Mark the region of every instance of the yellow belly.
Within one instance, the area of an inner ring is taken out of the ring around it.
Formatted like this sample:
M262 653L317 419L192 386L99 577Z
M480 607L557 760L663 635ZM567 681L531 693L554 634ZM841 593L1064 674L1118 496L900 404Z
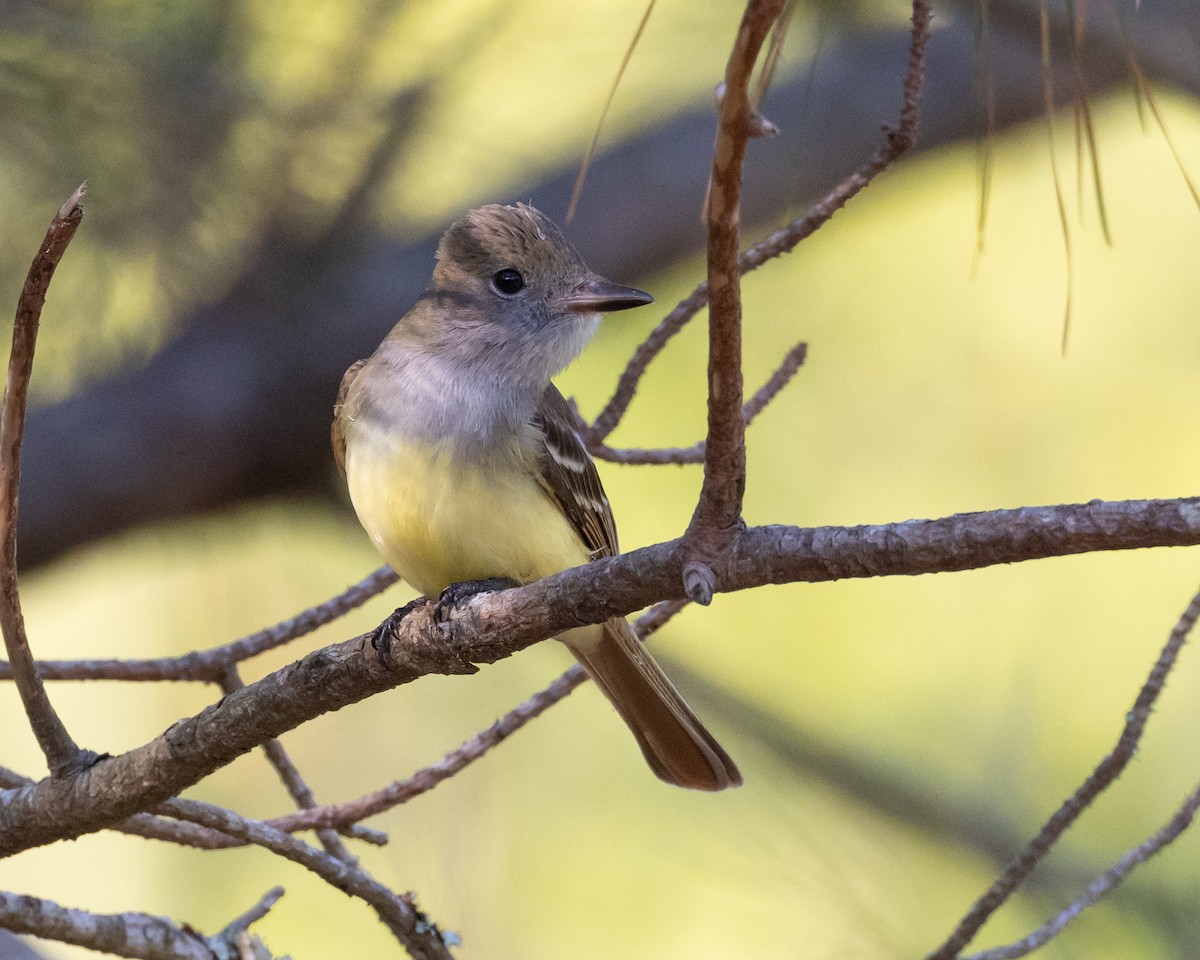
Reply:
M497 459L485 465L471 465L435 446L390 442L378 449L366 441L351 445L347 451L347 477L351 500L364 528L389 564L404 580L427 596L436 597L452 582L507 576L524 584L585 562L590 555L573 527L525 466L511 459Z

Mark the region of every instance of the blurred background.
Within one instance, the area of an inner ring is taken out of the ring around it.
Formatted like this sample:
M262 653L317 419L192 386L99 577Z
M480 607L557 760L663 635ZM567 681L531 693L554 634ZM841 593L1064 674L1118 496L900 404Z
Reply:
M47 222L80 180L90 179L86 218L55 279L44 314L24 463L20 552L30 641L41 658L168 655L222 643L328 598L381 563L352 516L328 451L329 410L344 367L369 352L426 284L439 231L471 205L525 199L562 221L575 170L644 6L641 0L154 2L9 0L0 7L0 303L13 305ZM669 670L742 767L747 786L715 797L667 789L648 774L622 724L588 687L433 793L374 821L392 843L359 850L367 867L463 937L462 958L919 957L938 943L1012 853L1111 747L1141 681L1200 578L1196 550L1158 550L1060 559L967 573L760 589L685 612L653 641ZM751 429L747 522L856 525L1030 504L1195 495L1200 414L1200 211L1185 175L1200 177L1200 20L1187 4L1088 3L1083 45L1072 56L1070 7L1049 5L1055 122L1046 124L1037 4L991 0L985 29L976 3L937 2L921 146L809 241L746 281L747 388L756 389L797 339L810 342L806 368ZM713 104L741 4L659 2L617 94L570 237L595 271L654 292L658 307L616 315L559 383L587 415L598 411L633 348L703 274L701 210L713 133ZM277 882L289 893L255 931L297 960L397 953L371 912L260 850L201 854L105 833L0 861L0 887L100 911L164 913L212 934ZM786 223L867 157L899 110L908 9L889 3L798 3L766 112L783 133L751 145L746 174L745 241ZM565 669L566 653L546 643L469 678L429 679L311 723L284 739L322 801L347 800L436 759ZM1070 835L1027 890L984 930L981 946L1021 935L1065 904L1087 879L1158 828L1199 777L1200 666L1186 649L1132 768ZM1167 958L1200 953L1198 838L1189 834L1043 953L1044 957ZM142 743L217 696L202 686L55 683L50 692L83 746L114 753ZM695 323L652 368L615 445L690 444L703 434L704 329ZM601 466L627 549L679 535L699 489L699 468ZM288 801L265 762L254 754L188 792L256 817L284 812ZM401 586L348 618L244 669L250 680L319 646L368 630L411 595ZM45 772L10 685L0 688L6 765L37 778ZM1090 103L1096 165L1079 134L1078 94ZM47 958L92 955L37 942ZM1138 94L1131 58L1155 92ZM1097 168L1111 243L1096 203ZM1053 169L1068 218L1065 242Z

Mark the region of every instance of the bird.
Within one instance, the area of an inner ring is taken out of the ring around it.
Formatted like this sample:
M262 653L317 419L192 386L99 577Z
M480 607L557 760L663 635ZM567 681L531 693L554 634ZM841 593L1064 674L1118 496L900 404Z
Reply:
M334 454L359 521L385 560L407 584L433 599L456 585L497 579L524 584L620 551L614 519L594 462L580 435L573 410L551 381L579 355L599 326L600 314L650 304L652 295L605 279L590 271L555 224L532 205L479 206L451 224L439 242L431 283L369 358L353 363L340 383L331 431ZM737 766L699 719L621 616L600 624L567 630L559 636L632 732L650 769L664 782L714 792L743 783Z

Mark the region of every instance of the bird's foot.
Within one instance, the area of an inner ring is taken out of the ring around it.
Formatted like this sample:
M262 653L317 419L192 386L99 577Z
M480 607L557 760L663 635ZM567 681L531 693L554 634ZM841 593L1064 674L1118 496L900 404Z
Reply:
M445 622L451 618L455 609L471 597L483 593L496 592L520 586L519 582L505 576L451 583L442 593L435 605L434 615L437 622Z
M385 659L401 623L408 614L425 603L425 598L417 598L395 610L372 632L370 639L371 646Z

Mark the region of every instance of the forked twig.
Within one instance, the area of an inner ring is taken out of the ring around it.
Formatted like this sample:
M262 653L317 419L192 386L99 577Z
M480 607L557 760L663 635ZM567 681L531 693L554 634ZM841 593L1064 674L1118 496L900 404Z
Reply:
M265 917L270 910L285 894L284 887L276 886L265 892L258 902L228 923L214 939L221 941L231 942L240 934L246 931L253 924Z

